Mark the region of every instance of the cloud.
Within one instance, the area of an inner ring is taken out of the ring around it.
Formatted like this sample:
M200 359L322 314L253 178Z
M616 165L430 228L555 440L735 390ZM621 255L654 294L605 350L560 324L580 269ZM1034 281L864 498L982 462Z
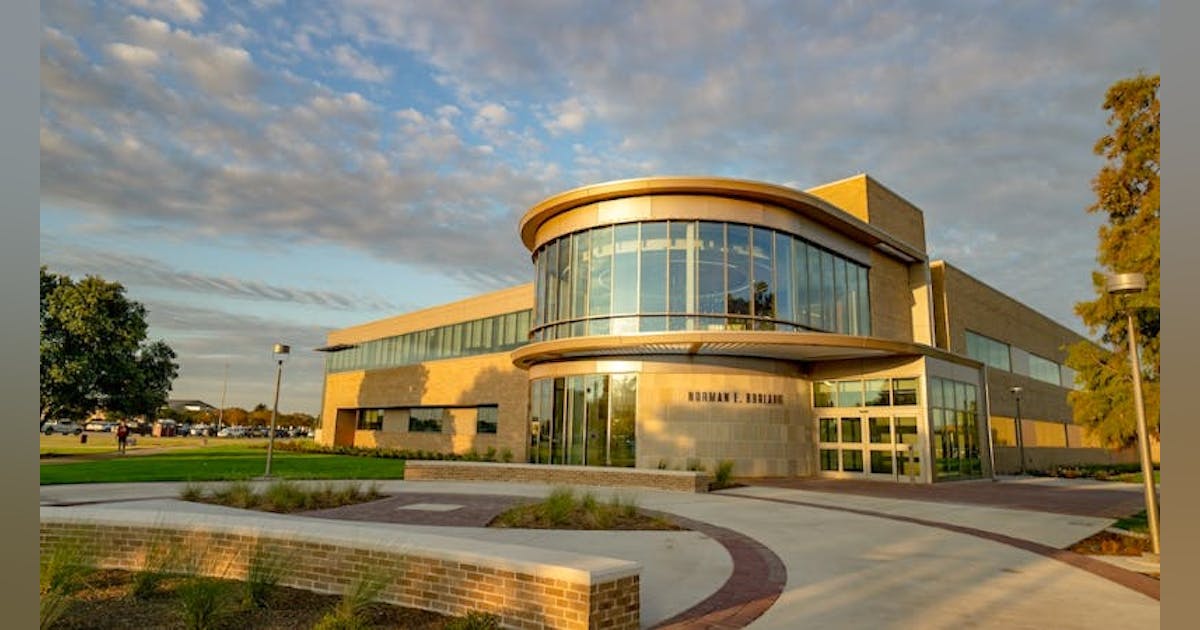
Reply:
M390 69L374 63L361 55L348 45L343 44L334 47L331 54L333 60L353 77L360 80L376 83L386 81L391 77L392 73Z
M572 97L551 106L550 110L551 116L544 124L547 130L556 135L564 133L576 133L582 130L588 119L589 113L578 98Z
M178 22L194 23L199 21L203 18L206 8L203 2L199 0L125 0L129 6L141 9L154 14L163 16Z

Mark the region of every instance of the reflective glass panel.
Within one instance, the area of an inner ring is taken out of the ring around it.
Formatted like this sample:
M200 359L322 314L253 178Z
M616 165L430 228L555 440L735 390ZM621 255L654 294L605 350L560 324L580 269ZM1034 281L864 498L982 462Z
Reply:
M842 452L842 458L843 472L863 472L863 455L861 450L844 450Z
M751 269L749 234L749 228L743 225L729 224L727 228L727 312L731 314L746 315L751 314L751 290L750 283Z
M813 389L813 407L834 407L834 384L829 381L817 381L812 383Z
M869 439L871 443L882 444L891 443L892 440L890 430L890 418L886 417L871 417L868 419L869 427Z
M841 381L837 383L837 407L858 407L863 405L863 393L861 381Z
M670 240L669 257L669 311L673 313L690 313L695 311L694 299L695 293L695 245L693 233L696 223L671 221L669 225ZM682 319L678 328L672 319L671 330L684 329Z
M612 314L632 314L638 312L638 266L639 224L619 224L614 231L614 249Z
M772 231L764 228L752 228L752 249L751 247L754 316L775 319L776 295L776 285L774 277L774 239Z
M793 274L791 236L778 232L774 234L775 260L776 316L780 319L788 321L795 321L796 317L793 308Z
M868 406L889 406L891 403L890 390L890 379L869 379L864 381L865 395L865 404Z
M699 284L698 307L700 313L725 313L725 226L719 223L699 222L698 280Z
M872 450L870 453L870 472L874 474L892 474L894 470L893 465L893 452L889 450Z
M840 441L843 443L862 443L861 418L841 418L841 437Z
M588 316L605 315L611 314L612 287L611 283L612 261L612 227L603 227L591 231L590 276L588 289L589 301Z
M590 232L586 231L574 235L572 248L573 258L573 277L571 318L586 317L587 301L587 285L590 275L589 261L590 253Z

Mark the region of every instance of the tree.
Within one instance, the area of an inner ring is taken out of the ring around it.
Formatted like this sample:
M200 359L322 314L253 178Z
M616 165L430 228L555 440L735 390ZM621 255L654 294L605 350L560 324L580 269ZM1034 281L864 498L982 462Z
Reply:
M144 414L151 418L164 403L178 370L174 351L162 341L147 343L146 309L140 303L127 299L122 285L91 275L77 282L65 275L51 273L42 265L40 305L40 360L41 418L62 417L84 419L98 410L127 414Z
M1128 446L1136 442L1136 420L1129 364L1126 313L1133 312L1143 370L1143 385L1147 420L1151 433L1158 435L1159 398L1160 252L1159 138L1160 134L1159 76L1140 75L1119 81L1109 88L1102 107L1110 113L1108 122L1111 132L1098 139L1093 151L1107 160L1091 184L1097 200L1087 212L1107 214L1107 222L1100 228L1097 260L1107 273L1139 272L1145 275L1148 286L1144 293L1114 298L1104 290L1105 273L1092 273L1097 299L1076 304L1075 310L1091 332L1115 350L1108 350L1085 340L1070 347L1067 365L1075 370L1084 389L1068 394L1075 421L1107 445L1115 447Z

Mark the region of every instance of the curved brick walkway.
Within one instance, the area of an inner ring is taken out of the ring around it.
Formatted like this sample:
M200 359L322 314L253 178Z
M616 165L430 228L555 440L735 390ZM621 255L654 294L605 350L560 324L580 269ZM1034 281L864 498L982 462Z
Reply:
M733 563L732 574L718 590L692 607L654 626L666 630L698 630L712 628L732 629L744 627L764 613L782 593L787 579L786 567L780 558L768 548L752 538L733 530L668 513L644 510L648 513L666 517L685 528L705 534L725 548ZM537 502L529 497L502 495L405 492L372 502L331 509L303 512L304 516L348 520L423 525L470 527L484 527L501 512L519 504ZM459 506L445 511L404 508L423 505L430 506Z

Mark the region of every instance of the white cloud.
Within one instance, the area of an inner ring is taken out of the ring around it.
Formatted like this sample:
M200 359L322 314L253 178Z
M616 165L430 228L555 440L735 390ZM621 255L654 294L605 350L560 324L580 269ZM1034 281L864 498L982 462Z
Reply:
M106 47L109 56L118 61L129 66L140 69L146 69L158 65L159 57L157 53L147 48L120 43L114 43Z
M154 14L164 16L176 22L195 23L203 18L206 8L202 0L125 0L128 5L137 8L142 9Z
M374 63L347 45L343 44L334 47L332 51L332 58L339 66L353 77L360 80L376 83L386 81L391 77L392 71L388 68Z
M549 107L552 117L543 124L547 130L556 135L567 132L574 133L581 131L588 121L589 112L577 97L572 97Z
M512 121L512 113L503 105L498 103L490 102L484 104L477 109L476 114L472 121L472 128L478 130L495 130L508 126Z

